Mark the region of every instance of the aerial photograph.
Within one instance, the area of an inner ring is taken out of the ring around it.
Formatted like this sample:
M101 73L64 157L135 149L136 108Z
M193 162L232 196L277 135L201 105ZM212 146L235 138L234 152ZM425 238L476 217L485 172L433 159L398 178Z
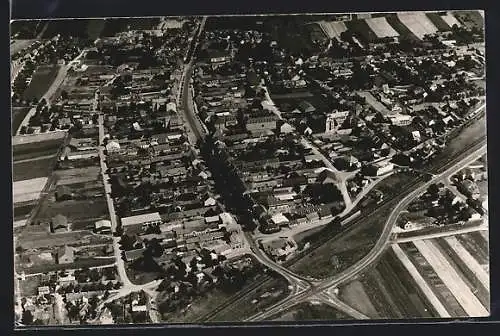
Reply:
M361 320L450 319L490 316L490 300L484 12L479 10L279 15L152 17L28 20L11 21L10 42L13 206L14 312L15 329L61 326L206 324L317 321L348 323Z

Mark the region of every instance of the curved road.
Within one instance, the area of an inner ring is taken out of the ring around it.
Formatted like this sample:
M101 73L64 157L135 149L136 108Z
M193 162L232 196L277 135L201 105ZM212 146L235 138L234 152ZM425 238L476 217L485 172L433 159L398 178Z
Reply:
M361 273L364 269L372 264L384 251L390 241L392 230L400 212L407 207L410 202L416 197L425 191L429 185L436 182L444 177L452 174L461 169L466 165L476 160L486 152L486 146L484 143L481 147L444 171L411 192L400 201L395 207L387 220L381 235L373 248L365 257L349 268L337 275L329 279L324 281L318 286L312 286L310 290L305 290L293 296L291 296L272 306L263 312L257 314L246 321L259 321L270 317L289 307L305 300L306 299L325 291L329 297L332 297L328 290L335 287Z

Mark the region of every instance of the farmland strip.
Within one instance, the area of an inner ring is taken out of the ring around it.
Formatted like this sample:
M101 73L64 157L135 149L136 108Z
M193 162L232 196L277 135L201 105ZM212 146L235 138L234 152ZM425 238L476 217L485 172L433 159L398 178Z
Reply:
M484 307L457 273L431 241L415 241L414 244L427 261L431 264L438 275L451 291L457 300L469 316L488 316L489 312Z
M440 317L451 317L451 316L446 309L433 292L432 290L418 271L416 267L412 263L403 251L397 244L390 245L394 252L399 259L415 280L418 286L419 286L434 308L438 313Z
M455 237L452 236L444 238L449 245L458 255L462 260L472 271L484 287L489 291L489 277L488 275L478 262L463 246Z

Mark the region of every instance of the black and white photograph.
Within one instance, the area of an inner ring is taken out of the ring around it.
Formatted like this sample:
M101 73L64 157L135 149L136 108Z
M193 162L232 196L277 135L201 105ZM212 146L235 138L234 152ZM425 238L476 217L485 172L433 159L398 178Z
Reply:
M372 321L477 318L490 316L490 284L486 120L485 11L479 10L340 13L23 19L10 22L10 49L13 205L14 319L16 329L72 326L157 325L326 321Z

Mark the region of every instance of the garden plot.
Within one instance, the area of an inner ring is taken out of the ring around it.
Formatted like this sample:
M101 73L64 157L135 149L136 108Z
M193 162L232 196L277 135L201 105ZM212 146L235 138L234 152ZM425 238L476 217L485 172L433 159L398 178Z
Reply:
M46 177L36 178L27 180L17 181L13 183L13 202L16 203L25 202L35 200L40 197L40 193L44 187L47 182L48 178Z
M373 18L367 19L365 20L367 24L370 28L376 35L378 38L395 37L399 36L399 34L387 21L385 17L376 17L378 18Z
M401 248L396 244L391 245L394 252L404 266L407 270L412 276L416 283L420 288L433 307L439 315L439 317L451 317L451 316L444 306L434 293L431 287L427 283L417 269L412 263Z
M430 20L424 13L418 12L416 13L398 13L397 15L399 19L417 38L422 39L425 35L430 34L435 34L438 30Z

